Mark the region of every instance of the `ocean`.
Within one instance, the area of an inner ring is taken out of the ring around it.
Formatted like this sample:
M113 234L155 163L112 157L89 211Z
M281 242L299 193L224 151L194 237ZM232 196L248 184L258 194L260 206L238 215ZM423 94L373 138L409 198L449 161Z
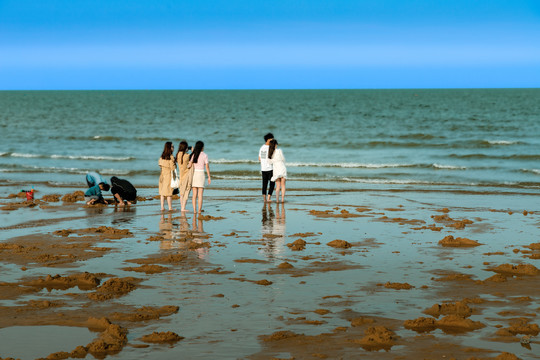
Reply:
M211 162L212 188L227 189L260 188L258 153L265 133L273 132L288 162L288 191L423 190L472 192L539 193L540 186L540 89L450 89L446 90L296 90L192 91L0 91L0 127L3 131L0 146L0 185L23 184L34 187L47 186L85 187L84 174L89 171L97 171L107 177L116 176L130 180L136 187L157 189L159 173L158 160L166 141L173 141L176 148L182 138L191 145L202 139Z

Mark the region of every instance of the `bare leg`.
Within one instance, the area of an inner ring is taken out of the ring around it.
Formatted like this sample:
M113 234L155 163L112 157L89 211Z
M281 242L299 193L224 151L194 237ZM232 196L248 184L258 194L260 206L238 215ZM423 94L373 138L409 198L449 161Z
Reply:
M172 196L167 196L167 201L169 209L169 211L173 211L174 210L172 206Z
M162 211L166 210L164 208L164 198L166 198L162 195L160 196L161 206L161 211Z
M200 188L198 192L198 212L201 213L203 201L203 196L204 188Z
M286 189L286 180L285 178L281 178L281 192L282 204L284 201Z
M181 211L187 212L188 210L186 208L187 203L189 196L189 192L188 192L186 193L185 193L181 201L182 201L182 208L183 210Z
M194 187L193 189L192 187L193 192L192 194L192 198L193 212L196 213L197 213L197 206L196 208L197 202L198 188Z
M282 179L276 179L276 185L275 189L276 195L276 202L279 203L279 198L280 186L281 182L280 180Z

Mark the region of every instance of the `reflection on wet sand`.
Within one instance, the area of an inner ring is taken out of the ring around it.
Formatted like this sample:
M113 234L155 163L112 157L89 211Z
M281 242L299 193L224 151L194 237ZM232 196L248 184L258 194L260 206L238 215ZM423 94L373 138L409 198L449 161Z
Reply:
M208 248L204 247L193 248L190 244L191 243L203 244L204 239L201 237L205 235L203 225L203 221L195 215L193 217L191 229L187 217L183 215L179 217L173 218L171 213L167 214L161 214L159 225L160 232L164 239L160 244L160 249L165 250L175 249L184 250L194 249L200 259L207 257L208 253Z
M111 223L114 225L128 225L132 223L135 219L136 211L136 207L125 206L123 207L115 207L114 210L113 219Z
M279 204L275 204L275 213L274 211L272 203L264 203L262 210L261 230L261 234L265 242L265 246L263 249L264 255L270 259L272 259L277 255L283 253L285 249L284 246L286 230L285 209L284 203Z

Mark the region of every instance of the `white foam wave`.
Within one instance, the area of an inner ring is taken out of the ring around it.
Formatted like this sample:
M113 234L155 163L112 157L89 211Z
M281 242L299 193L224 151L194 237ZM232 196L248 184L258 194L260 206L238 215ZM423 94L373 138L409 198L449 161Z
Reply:
M51 155L51 158L56 159L62 159L83 160L95 160L116 161L127 161L135 159L134 157L117 157L105 156L75 155L70 156L66 155Z
M531 173L535 174L540 175L540 169L522 169L520 170L527 173Z
M415 164L384 163L383 164L369 163L327 163L305 162L288 162L285 164L289 167L331 167L338 168L371 168L375 169L380 168L391 168L414 167L421 165ZM238 159L236 160L226 159L222 159L210 160L210 163L221 164L256 164L260 163L256 160Z
M444 165L443 165L435 163L432 166L437 169L455 170L465 170L468 168L463 166Z
M41 156L41 155L36 154L20 153L12 153L11 156L14 157L31 158L37 158Z
M391 163L385 164L363 163L308 163L292 162L285 165L292 167L327 167L350 168L370 168L374 169L383 168L394 168L411 167L418 166L413 164L407 164Z
M120 175L124 176L130 174L130 171L128 170L109 169L108 169L103 169L99 171L100 174L105 175Z
M491 145L510 145L519 143L519 141L500 140L499 140L487 140L485 141Z
M221 158L223 159L214 159L210 160L210 163L223 164L244 164L242 163L249 164L258 164L259 162L255 160L251 160L241 159L237 160L225 159Z

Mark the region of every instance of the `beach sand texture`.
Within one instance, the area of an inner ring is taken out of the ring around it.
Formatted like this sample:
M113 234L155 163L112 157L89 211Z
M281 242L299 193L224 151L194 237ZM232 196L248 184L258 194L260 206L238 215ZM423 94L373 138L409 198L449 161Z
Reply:
M87 207L83 201L67 202L57 200L77 189L64 187L46 188L36 192L35 200L29 203L4 187L0 203L1 229L0 260L0 358L46 359L87 358L143 359L147 358L346 359L540 359L539 321L540 213L536 196L524 194L475 194L434 191L340 192L291 190L285 204L262 205L256 190L206 190L205 211L201 218L159 211L159 200L152 199L155 189L141 189L142 200L137 205L124 209L102 206Z

